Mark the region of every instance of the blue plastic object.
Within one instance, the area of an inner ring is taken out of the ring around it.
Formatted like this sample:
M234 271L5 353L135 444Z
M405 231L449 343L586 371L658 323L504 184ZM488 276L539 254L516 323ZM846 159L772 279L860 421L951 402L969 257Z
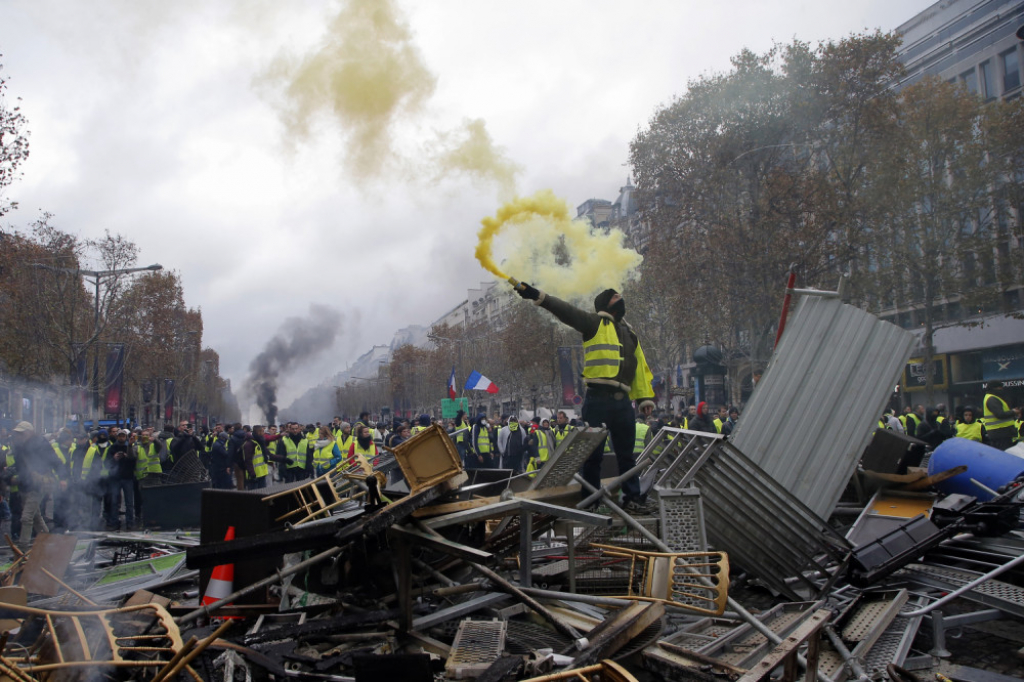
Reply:
M930 476L961 465L968 465L966 472L936 484L935 488L944 493L956 493L974 496L980 501L991 500L992 496L971 482L972 477L991 490L995 490L1024 473L1024 458L968 439L960 438L952 438L945 441L932 453L927 470Z

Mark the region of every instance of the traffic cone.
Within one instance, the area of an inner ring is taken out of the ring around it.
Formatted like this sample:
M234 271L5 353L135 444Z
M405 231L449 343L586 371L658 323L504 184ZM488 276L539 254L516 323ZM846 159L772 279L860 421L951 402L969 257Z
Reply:
M204 607L214 603L233 593L234 563L215 566L201 602ZM225 541L235 540L235 526L229 526L224 537Z

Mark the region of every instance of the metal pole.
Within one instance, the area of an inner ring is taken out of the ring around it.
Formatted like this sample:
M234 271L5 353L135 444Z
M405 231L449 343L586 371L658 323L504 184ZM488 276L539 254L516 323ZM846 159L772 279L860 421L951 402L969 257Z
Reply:
M612 501L606 494L603 502L629 526L638 532L663 552L670 553L673 551L663 541L652 533L630 515L625 512ZM775 645L782 643L783 639L779 636L732 598L728 597L727 604L743 619ZM593 486L577 473L574 478L584 488L590 492L597 492L598 489ZM818 670L816 675L819 682L831 682L830 678ZM797 659L801 666L807 667L806 658L798 654ZM707 585L711 582L706 579L700 580Z
M1008 570L1024 563L1024 555L1021 555L1009 562L981 576L923 608L908 612L901 612L899 616L909 618L926 615L933 610L953 600L983 583Z
M342 552L347 546L341 547L335 547L320 553L284 570L276 570L274 574L268 577L239 590L211 604L203 606L176 619L175 623L180 626L190 622L219 608L242 596L253 592L258 589L275 583L287 576L306 569Z
M93 340L94 350L93 359L94 409L94 427L98 429L99 425L100 382L99 377L99 309L100 293L99 293L101 277L97 274L94 281L95 285L94 324Z

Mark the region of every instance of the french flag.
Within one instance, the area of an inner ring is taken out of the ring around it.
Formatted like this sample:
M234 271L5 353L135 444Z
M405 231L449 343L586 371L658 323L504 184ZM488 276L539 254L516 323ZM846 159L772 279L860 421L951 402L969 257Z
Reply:
M449 398L454 400L456 397L456 388L455 371L455 367L453 366L449 379L448 384L448 390Z
M488 379L476 371L473 371L468 377L464 388L467 390L482 390L493 394L498 392L498 387Z

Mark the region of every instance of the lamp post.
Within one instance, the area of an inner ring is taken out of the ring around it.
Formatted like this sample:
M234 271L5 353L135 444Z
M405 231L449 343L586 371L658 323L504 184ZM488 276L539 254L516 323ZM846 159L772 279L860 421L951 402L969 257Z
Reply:
M94 327L91 345L95 346L99 336L100 300L100 285L103 280L121 275L147 271L159 271L163 269L163 265L155 264L138 268L129 268L98 271L94 270L60 268L38 263L33 267L80 276L87 281L91 278L95 293L94 312ZM94 411L96 415L96 424L98 427L99 415L100 391L98 353L98 349L94 349L93 376L93 393Z

